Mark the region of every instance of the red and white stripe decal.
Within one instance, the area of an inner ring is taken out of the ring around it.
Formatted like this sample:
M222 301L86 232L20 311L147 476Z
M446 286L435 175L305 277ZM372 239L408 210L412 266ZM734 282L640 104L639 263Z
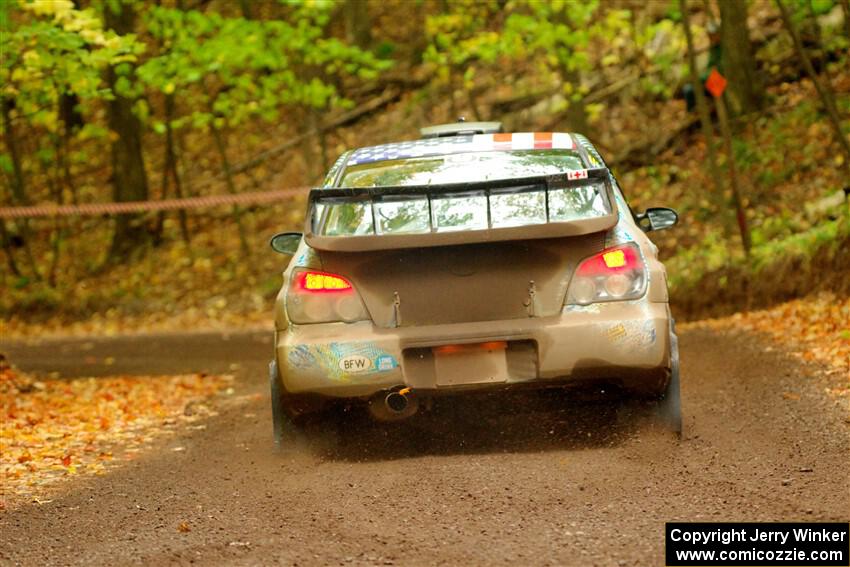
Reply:
M513 133L483 134L474 136L473 144L483 150L489 149L494 150L520 150L543 149L576 149L576 143L569 133L538 132L536 133Z
M534 149L551 149L553 144L553 133L549 132L545 133L534 133Z
M520 149L514 147L513 142L513 138L514 134L507 133L507 134L502 133L492 134L492 140L493 148L499 150L503 150Z

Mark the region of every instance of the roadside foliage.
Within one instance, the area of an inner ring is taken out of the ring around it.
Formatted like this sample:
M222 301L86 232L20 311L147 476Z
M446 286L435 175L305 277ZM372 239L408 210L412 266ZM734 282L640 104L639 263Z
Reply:
M0 474L3 486L0 502L25 500L42 501L62 479L78 475L101 475L112 465L135 458L156 439L173 434L178 426L189 427L215 413L216 396L228 389L231 377L196 374L173 376L119 376L63 380L55 379L37 380L8 366L3 361L0 373Z
M769 309L738 313L730 317L710 319L684 324L684 328L705 328L723 332L737 330L756 332L769 338L771 342L780 345L800 359L822 365L827 373L841 378L841 384L830 391L835 396L850 397L850 299L837 297L829 292L815 296L784 303Z

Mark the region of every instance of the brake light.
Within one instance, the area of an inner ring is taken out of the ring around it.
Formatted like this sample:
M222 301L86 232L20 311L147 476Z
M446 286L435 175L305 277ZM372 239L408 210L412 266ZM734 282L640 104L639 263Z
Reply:
M334 322L351 322L370 319L362 301L351 282L343 276L312 270L297 270L292 273L290 286L286 302L289 319L294 323L300 324Z
M629 271L642 266L643 264L636 246L632 245L625 245L619 247L608 249L596 255L586 259L579 265L576 274L582 276L593 276L610 274Z
M327 273L314 271L306 271L298 274L298 284L302 290L310 292L340 292L354 289L350 282L343 277Z
M626 265L625 253L621 250L617 250L603 254L603 260L608 268L615 268L622 267Z
M637 245L630 243L605 250L582 261L577 268L567 295L567 303L583 305L597 302L635 299L645 294L647 281L645 265Z

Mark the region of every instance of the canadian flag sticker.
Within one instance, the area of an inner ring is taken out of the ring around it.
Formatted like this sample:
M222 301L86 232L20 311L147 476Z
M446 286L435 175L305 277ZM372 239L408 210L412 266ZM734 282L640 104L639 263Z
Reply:
M588 176L587 170L583 169L581 170L573 170L568 173L568 179L586 179Z

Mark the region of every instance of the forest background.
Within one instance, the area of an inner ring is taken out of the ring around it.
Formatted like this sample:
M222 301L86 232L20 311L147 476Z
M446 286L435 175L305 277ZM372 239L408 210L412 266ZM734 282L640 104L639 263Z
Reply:
M0 3L0 135L0 245L0 318L5 336L32 336L55 332L112 333L172 328L200 329L266 326L285 260L267 246L271 234L301 228L307 186L318 184L339 153L355 147L417 137L419 127L456 120L502 120L507 131L582 131L601 149L634 207L671 206L682 216L679 227L654 235L669 272L674 310L680 319L719 315L828 291L827 303L850 297L850 145L850 7L847 0L676 0L672 1L396 0L295 1L207 0L7 0ZM22 208L240 195L292 188L290 195L271 201L124 214L15 216ZM700 86L713 66L729 80L726 92L717 101Z

